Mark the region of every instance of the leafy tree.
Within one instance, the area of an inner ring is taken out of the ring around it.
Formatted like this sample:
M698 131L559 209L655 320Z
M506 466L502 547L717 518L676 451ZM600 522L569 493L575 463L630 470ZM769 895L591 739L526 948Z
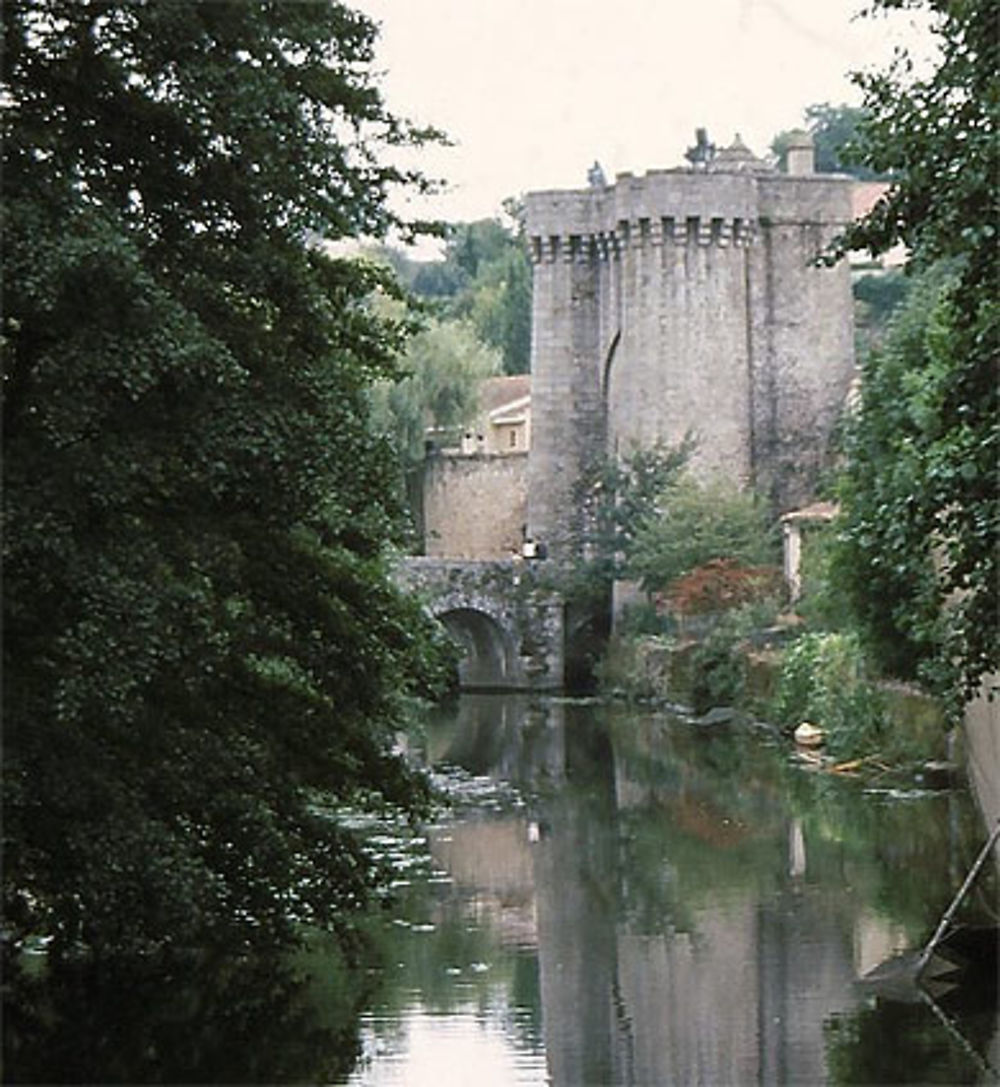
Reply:
M18 1006L17 953L30 934L46 934L52 964L83 954L99 959L233 940L243 945L281 944L305 921L349 933L351 917L373 886L373 873L347 828L310 802L315 790L356 805L420 805L424 789L392 749L403 700L433 682L438 655L419 608L396 592L388 578L384 544L396 533L390 450L370 432L364 391L372 378L392 374L402 329L367 305L374 288L393 289L384 272L325 255L307 241L412 228L388 210L387 192L422 180L379 162L381 149L426 138L386 111L369 73L375 29L369 20L336 2L11 0L4 5L3 216L6 270L4 318L4 905L5 989Z
M931 532L916 540L911 523L925 493L923 454L948 370L948 278L939 273L926 275L914 285L908 302L892 321L885 342L862 362L862 399L856 416L847 423L844 448L849 459L838 489L846 510L844 525L830 560L828 577L848 602L877 657L888 671L905 678L916 678L921 666L944 652L943 595L935 569L935 541Z
M433 319L409 340L402 364L405 376L393 381L379 381L372 388L373 419L377 429L391 437L407 468L423 460L428 427L444 433L445 439L457 437L455 432L472 421L477 410L479 385L483 379L500 371L499 353L481 344L468 323Z
M629 576L635 547L646 526L659 516L663 496L674 484L690 458L694 442L686 439L676 446L656 445L650 448L637 448L620 459L607 454L594 458L574 488L574 505L578 513L570 544L570 561L562 576L563 588L572 604L585 611L598 612L605 608L614 582Z
M835 106L828 103L808 105L804 114L807 129L814 139L816 171L827 173L845 173L862 180L878 179L886 176L860 159L856 145L860 128L867 115L865 109L844 104ZM771 149L781 168L785 167L791 131L782 131L772 140Z
M480 340L501 353L504 373L526 373L530 365L532 286L531 270L523 240L517 230L496 218L451 225L443 261L412 262L397 251L391 259L403 282L419 297L438 303L440 316L469 321ZM515 223L519 215L516 203L508 201L506 207L508 218Z
M628 575L639 580L647 591L661 591L678 579L712 560L729 559L750 566L774 562L778 553L777 540L767 510L751 493L741 492L720 482L699 483L689 476L673 483L660 497L656 516L644 518L634 536L627 565Z
M940 694L972 694L984 674L1000 665L997 541L1000 537L998 371L1000 356L1000 249L997 244L1000 156L996 136L1000 114L1000 45L991 0L926 0L941 50L936 68L920 76L903 50L882 73L858 75L868 116L858 130L863 154L872 169L893 174L896 182L864 221L845 231L840 250L866 248L876 255L902 240L910 249L915 272L941 265L901 321L893 342L866 364L861 406L850 442L850 462L845 483L844 569L851 574L851 590L864 625L895 668L918 673ZM902 0L876 0L876 10L909 6ZM895 654L888 648L896 635L904 648Z

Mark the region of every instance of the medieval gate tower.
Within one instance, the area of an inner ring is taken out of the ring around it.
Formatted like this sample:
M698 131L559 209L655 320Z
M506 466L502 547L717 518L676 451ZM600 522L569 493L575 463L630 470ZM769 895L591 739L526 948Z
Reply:
M660 440L675 444L690 431L698 441L692 467L702 475L714 473L755 489L783 511L809 498L825 457L831 429L846 399L854 366L850 272L845 261L832 268L815 266L814 259L851 218L852 179L814 173L811 138L802 133L789 152L788 173L779 173L754 157L740 141L693 167L621 175L609 186L596 170L587 189L534 192L526 196L526 228L534 264L532 371L533 440L529 464L528 533L558 553L574 527L575 483L597 449L622 454Z

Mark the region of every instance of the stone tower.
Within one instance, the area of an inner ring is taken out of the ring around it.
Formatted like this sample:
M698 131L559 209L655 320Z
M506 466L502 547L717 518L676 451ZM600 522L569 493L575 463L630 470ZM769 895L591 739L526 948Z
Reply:
M619 175L611 186L595 174L587 189L534 192L526 196L526 228L534 264L532 371L533 442L529 464L528 533L559 553L574 524L574 484L597 449L619 454L662 440L673 444L691 432L698 442L692 466L702 475L719 473L768 497L777 509L788 509L809 497L826 453L830 432L847 394L854 366L852 305L848 266L822 268L812 261L851 217L851 178L814 174L808 137L795 145L794 173L778 173L754 157L738 138L731 147L693 157L693 167Z

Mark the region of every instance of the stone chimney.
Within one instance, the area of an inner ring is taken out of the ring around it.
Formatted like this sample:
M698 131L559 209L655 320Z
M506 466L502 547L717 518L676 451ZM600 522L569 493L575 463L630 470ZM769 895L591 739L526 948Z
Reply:
M812 175L815 171L815 156L813 136L804 130L795 130L789 134L789 139L786 158L786 174L793 176Z

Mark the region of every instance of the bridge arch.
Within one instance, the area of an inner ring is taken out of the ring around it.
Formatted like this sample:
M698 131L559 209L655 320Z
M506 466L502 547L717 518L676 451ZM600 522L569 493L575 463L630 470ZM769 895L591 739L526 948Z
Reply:
M459 670L459 687L551 690L561 688L564 682L564 620L565 604L560 594L541 578L535 564L518 560L473 560L409 557L396 568L399 585L422 596L428 611L446 627L465 651Z
M511 635L496 618L477 608L461 606L440 611L435 608L436 616L464 651L459 667L459 685L463 688L489 688L519 685L520 675L519 660Z

